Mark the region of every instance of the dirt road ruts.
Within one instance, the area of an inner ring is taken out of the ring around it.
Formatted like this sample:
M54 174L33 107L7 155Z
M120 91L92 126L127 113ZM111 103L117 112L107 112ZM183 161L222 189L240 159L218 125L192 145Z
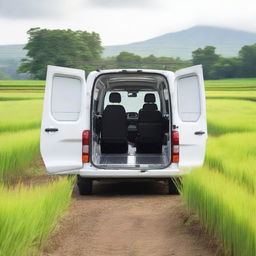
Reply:
M42 255L45 256L155 256L213 256L214 254L205 238L191 231L189 227L184 224L181 216L184 209L181 196L167 195L166 184L159 182L115 182L111 183L95 182L94 191L94 195L90 196L79 196L76 188L75 189L71 206L69 211L62 221L61 226L54 236L49 240L49 244Z

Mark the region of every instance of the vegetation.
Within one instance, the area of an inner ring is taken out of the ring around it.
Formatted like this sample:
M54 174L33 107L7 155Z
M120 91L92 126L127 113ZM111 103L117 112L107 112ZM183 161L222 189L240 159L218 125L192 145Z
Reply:
M211 235L220 239L223 243L226 255L238 256L251 256L256 255L256 181L255 175L256 169L256 148L255 143L256 137L255 108L256 94L255 90L250 91L248 88L255 88L255 79L230 79L232 80L214 81L207 81L206 84L207 89L215 87L216 91L209 90L207 93L207 108L208 130L210 134L207 144L207 150L206 159L204 167L196 169L189 175L182 179L182 194L190 210L196 212L206 228ZM246 91L240 91L244 86Z
M240 36L235 36L234 32L227 29L221 29L201 27L196 27L188 30L168 35L164 35L147 41L120 47L114 45L115 53L118 56L105 58L101 56L103 49L99 35L93 32L65 30L57 29L53 30L36 28L32 28L27 32L29 36L29 41L22 50L22 45L10 46L2 46L1 51L2 59L0 65L0 80L5 79L26 79L30 78L41 79L45 79L47 65L53 65L85 69L87 72L98 69L117 68L141 68L175 70L194 64L203 64L205 77L207 79L217 79L247 77L256 77L256 44L242 46L242 42L245 42L247 37L244 32L235 32ZM192 44L187 43L193 41L194 37L200 38L202 45L206 45L210 43L208 46L194 50ZM157 57L152 54L145 57L127 51L134 51L144 56L149 49L153 53L158 55L169 56L171 51L173 57ZM230 44L230 38L236 41L241 48L239 52L238 45L232 50ZM216 46L220 53L234 55L234 57L226 58L215 52ZM187 47L178 47L179 43L185 39ZM219 43L218 38L223 38L225 46ZM205 35L211 35L211 40L209 41ZM105 50L109 51L114 46L105 48ZM27 53L27 58L21 58ZM192 60L187 56L191 56L192 51ZM184 58L184 50L186 53L186 57ZM212 34L216 34L216 39ZM123 48L123 52L118 51ZM182 57L187 61L181 60ZM20 74L16 73L17 69ZM166 52L167 47L169 53ZM157 45L161 47L154 47Z
M130 68L151 69L176 70L191 65L191 61L183 61L179 58L165 57L157 57L153 55L151 55L144 57L128 52L120 52L119 55L105 59L102 59L101 66L102 64L102 68L106 69L121 68Z
M74 182L70 179L63 178L47 185L32 187L18 186L13 189L8 189L3 186L0 186L0 221L1 225L0 234L0 255L6 256L8 255L17 256L38 255L38 251L43 247L49 235L56 226L56 222L66 209L69 204L73 183Z
M219 135L232 132L247 132L256 130L256 121L255 117L256 113L255 102L251 101L239 100L222 100L214 99L207 101L207 110L208 130L211 135Z
M84 66L84 61L94 61L99 59L102 51L101 43L99 35L93 32L89 33L85 31L59 30L54 30L35 28L31 28L28 32L29 40L24 49L27 49L27 58L22 60L22 63L18 71L21 73L27 73L36 79L45 79L47 65L54 65L68 67L80 68Z
M249 91L249 94L253 93L252 92L252 91L256 91L256 79L254 78L240 78L238 79L233 79L213 80L209 80L205 81L205 87L207 91ZM224 95L222 92L220 93L223 95ZM242 92L238 93L241 94L241 93ZM230 95L230 93L227 94ZM248 95L248 92L246 92L247 93Z
M15 101L38 100L40 99L41 101L43 98L43 93L39 92L40 93L34 92L28 92L24 93L23 91L17 93L16 90L14 93L10 93L7 89L8 92L5 91L5 93L0 94L0 102L3 101Z
M218 138L210 137L208 143L208 149L206 157L206 163L209 168L216 170L228 177L231 180L238 183L246 188L250 192L256 194L256 177L255 173L256 169L256 147L255 143L256 139L256 132L252 132L246 133L234 133L223 135ZM256 125L255 128L256 131Z
M0 183L14 177L20 177L25 174L27 168L32 162L39 153L39 130L37 129L35 130L30 130L13 133L6 133L0 134Z
M14 80L16 81L10 80L3 80L1 81L0 82L0 92L10 91L23 92L42 92L44 89L45 85L45 81L35 80ZM0 97L1 98L2 94Z
M0 221L1 225L0 232L0 256L12 255L13 256L19 256L38 255L45 243L49 235L54 229L59 218L67 208L69 203L73 186L73 180L63 179L43 185L35 185L32 187L19 185L15 185L14 181L20 180L21 182L35 171L39 172L33 168L35 159L39 156L39 129L41 121L42 101L43 96L42 92L38 93L36 89L45 83L32 81L2 81L0 84L1 95L0 96L0 113L1 117L0 128ZM30 88L30 92L27 90L19 90L21 87ZM10 87L14 87L10 93Z
M225 58L215 53L216 48L213 46L206 46L204 49L200 48L192 52L192 61L194 65L201 64L204 66L204 71L205 79L217 79L226 78L249 77L256 77L256 69L255 65L256 61L256 44L250 45L243 46L239 52L239 56L231 58Z
M10 100L12 101L0 101L0 114L2 121L0 124L0 132L4 132L17 131L36 128L39 128L41 123L42 104L42 100L38 100L16 101Z
M255 195L251 194L242 186L241 186L232 180L224 176L216 170L211 170L205 167L193 172L183 179L183 195L188 205L193 211L197 212L201 220L211 235L216 236L222 240L227 255L238 256L255 256L256 248L255 249L256 233L256 200Z

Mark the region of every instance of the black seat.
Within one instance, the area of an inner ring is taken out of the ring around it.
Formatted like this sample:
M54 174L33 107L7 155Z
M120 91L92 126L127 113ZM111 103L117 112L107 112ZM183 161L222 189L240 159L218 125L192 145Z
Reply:
M101 153L127 153L128 149L127 128L127 122L126 113L124 107L120 105L116 105L112 104L114 105L109 105L104 109L102 117L101 136ZM118 93L111 93L108 100L112 103L121 103L121 95Z
M143 107L139 112L138 124L137 125L138 132L136 140L136 145L137 153L162 153L163 130L162 117L161 112L157 110L157 107L155 103L155 94L146 94L144 99L145 103Z
M153 93L149 93L147 94L146 94L144 98L144 102L145 102L143 106L143 110L158 110L157 107L157 105L155 103L155 95Z
M158 110L157 107L157 105L155 104L144 104L143 106L143 110L154 110L152 111L157 110Z

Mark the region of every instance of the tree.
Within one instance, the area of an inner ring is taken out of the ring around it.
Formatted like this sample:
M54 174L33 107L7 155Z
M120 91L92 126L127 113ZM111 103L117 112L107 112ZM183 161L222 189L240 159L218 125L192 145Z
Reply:
M134 63L138 63L141 62L141 58L140 56L133 53L127 52L123 51L125 52L120 52L118 56L116 58L116 62L117 60L118 64L125 68L131 67L135 65Z
M245 77L255 77L256 75L256 44L252 45L249 45L243 46L239 52L239 56L241 60L242 66L242 75Z
M215 53L215 49L217 49L213 46L206 46L204 49L200 48L192 52L192 61L194 65L202 64L204 69L204 77L207 79L209 79L214 78L211 75L213 65L217 63L217 62L220 58L220 56Z
M80 68L84 67L84 62L99 60L103 47L102 49L100 38L98 34L93 32L89 33L85 31L59 30L52 30L36 28L31 28L28 32L29 40L24 49L28 50L26 59L23 59L18 71L20 73L29 73L34 79L45 79L47 65L54 65L67 67Z
M212 65L210 73L210 77L213 79L218 79L229 78L240 77L241 75L241 60L238 58L228 58L220 57L220 58L217 62Z

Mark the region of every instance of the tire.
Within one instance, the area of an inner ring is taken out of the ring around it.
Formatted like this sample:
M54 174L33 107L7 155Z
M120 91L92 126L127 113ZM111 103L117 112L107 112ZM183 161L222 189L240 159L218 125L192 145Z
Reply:
M178 195L180 194L178 189L173 180L173 178L169 178L171 179L168 179L168 190L169 194L174 195Z
M80 176L78 176L77 181L78 188L80 196L81 195L90 195L92 194L93 186L93 181L92 179L84 178Z

